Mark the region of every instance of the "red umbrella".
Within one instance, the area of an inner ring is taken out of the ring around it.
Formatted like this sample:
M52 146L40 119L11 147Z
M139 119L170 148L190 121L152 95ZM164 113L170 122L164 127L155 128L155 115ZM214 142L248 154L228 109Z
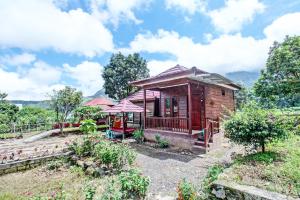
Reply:
M132 103L128 100L127 99L123 99L119 104L115 105L110 108L104 110L103 112L112 113L126 113L131 112L140 113L144 112L144 108L143 108ZM147 109L146 112L149 112Z
M140 113L144 112L144 108L141 107L134 104L128 100L127 99L123 99L119 104L115 105L112 107L104 110L103 112L110 113L122 113L123 115L123 133L126 133L125 132L125 118L124 113ZM146 112L149 112L147 109ZM141 120L141 115L140 118ZM124 138L124 134L123 135Z

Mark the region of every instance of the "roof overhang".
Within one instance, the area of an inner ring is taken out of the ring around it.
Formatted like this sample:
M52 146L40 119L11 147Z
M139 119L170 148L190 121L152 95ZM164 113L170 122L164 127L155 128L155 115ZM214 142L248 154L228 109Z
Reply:
M241 87L230 80L218 74L214 73L210 73L208 74L204 74L196 75L192 76L194 75L188 77L189 79L194 80L205 83L213 85L215 85L226 88L233 90L237 90L241 89Z

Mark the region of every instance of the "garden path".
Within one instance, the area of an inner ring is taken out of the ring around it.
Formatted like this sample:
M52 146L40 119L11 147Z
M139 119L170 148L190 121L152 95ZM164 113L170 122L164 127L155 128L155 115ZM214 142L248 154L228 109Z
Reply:
M176 197L176 189L178 184L180 180L185 179L191 182L198 188L199 188L202 181L205 177L208 171L209 167L217 163L221 163L230 162L232 153L241 151L241 147L232 146L227 143L223 143L223 144L206 154L200 155L184 155L159 151L150 147L139 145L133 147L138 151L137 160L137 167L141 168L144 174L150 177L151 181L149 191L153 197L152 199L167 199L168 196L172 197Z

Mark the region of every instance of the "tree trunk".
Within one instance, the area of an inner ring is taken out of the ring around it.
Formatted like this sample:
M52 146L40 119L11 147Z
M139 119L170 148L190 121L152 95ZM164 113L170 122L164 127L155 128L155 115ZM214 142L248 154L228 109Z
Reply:
M60 132L62 136L63 134L63 129L64 123L62 121L60 124Z
M265 153L265 142L263 140L261 144L262 148L262 152Z

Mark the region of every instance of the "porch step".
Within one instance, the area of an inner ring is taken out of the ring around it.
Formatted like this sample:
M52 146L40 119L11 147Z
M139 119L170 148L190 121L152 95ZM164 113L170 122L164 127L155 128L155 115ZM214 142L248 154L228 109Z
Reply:
M192 150L194 153L205 153L208 151L204 148L206 147L195 145L193 145Z
M194 142L195 147L196 146L200 146L205 147L205 145L204 141L198 141L198 140ZM209 142L208 144L208 148L210 146Z

